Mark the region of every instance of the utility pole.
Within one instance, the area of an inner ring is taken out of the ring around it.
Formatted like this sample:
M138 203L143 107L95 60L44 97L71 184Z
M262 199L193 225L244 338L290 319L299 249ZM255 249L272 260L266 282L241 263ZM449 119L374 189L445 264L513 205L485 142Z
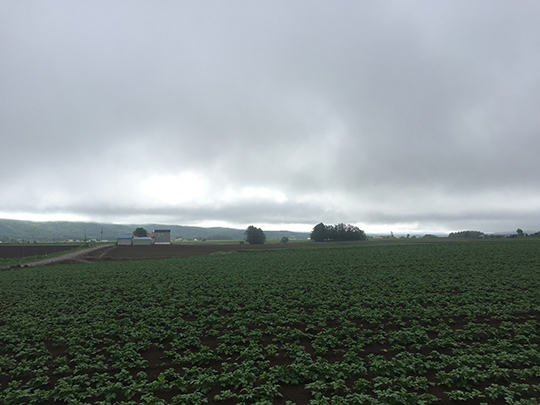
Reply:
M104 241L103 240L103 228L101 228L101 235L100 242Z
M84 241L86 244L87 240L86 229L84 229Z

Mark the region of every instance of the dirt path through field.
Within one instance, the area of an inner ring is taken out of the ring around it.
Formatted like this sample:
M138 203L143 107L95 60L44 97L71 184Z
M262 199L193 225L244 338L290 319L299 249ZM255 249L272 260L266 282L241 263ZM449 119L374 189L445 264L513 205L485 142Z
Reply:
M115 246L114 244L105 244L86 249L81 250L63 255L30 263L24 263L23 266L33 267L37 266L54 264L60 262L76 260L85 256L91 253L95 254L99 251L105 252L109 249Z

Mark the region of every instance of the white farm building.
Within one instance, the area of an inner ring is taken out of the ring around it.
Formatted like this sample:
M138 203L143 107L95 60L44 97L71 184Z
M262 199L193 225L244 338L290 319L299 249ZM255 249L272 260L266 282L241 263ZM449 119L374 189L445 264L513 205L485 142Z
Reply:
M171 232L172 231L163 229L153 230L153 236L154 244L170 244L171 242Z
M133 235L131 234L127 234L123 235L118 235L117 240L117 245L131 245L132 243Z
M150 245L153 243L153 239L150 237L134 237L132 241L133 246Z

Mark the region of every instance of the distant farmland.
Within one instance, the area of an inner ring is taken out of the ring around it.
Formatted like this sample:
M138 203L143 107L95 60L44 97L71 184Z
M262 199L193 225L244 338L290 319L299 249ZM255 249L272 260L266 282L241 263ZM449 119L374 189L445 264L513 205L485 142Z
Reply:
M0 404L52 403L260 404L536 404L540 393L540 240L510 240L421 243L374 243L249 251L245 253L224 252L204 257L69 265L18 269L0 273Z
M62 245L50 244L45 245L37 244L18 244L16 245L0 245L0 259L15 258L21 258L31 256L41 256L74 249L79 247L81 245L75 244Z

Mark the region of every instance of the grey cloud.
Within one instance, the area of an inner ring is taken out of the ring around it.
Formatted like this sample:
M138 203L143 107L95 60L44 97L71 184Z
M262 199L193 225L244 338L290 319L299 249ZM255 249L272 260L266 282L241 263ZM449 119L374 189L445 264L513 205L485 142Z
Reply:
M7 1L0 22L3 54L0 64L0 186L7 196L0 204L0 213L64 212L96 217L161 216L177 222L215 220L235 223L254 222L258 216L265 223L356 222L376 227L397 223L419 223L451 230L467 221L494 225L502 218L519 219L540 227L535 210L522 207L516 213L511 203L485 206L486 196L506 202L513 195L527 195L534 202L540 186L537 180L540 118L535 109L540 103L540 38L537 18L540 8L536 3L485 2L352 2L247 2L163 3L129 2L25 3ZM176 176L188 170L207 184L205 199L188 207L180 205L147 208L137 199L141 182L156 175ZM249 186L284 193L287 202L224 200L225 191L238 195ZM452 206L464 206L463 211L447 215Z

